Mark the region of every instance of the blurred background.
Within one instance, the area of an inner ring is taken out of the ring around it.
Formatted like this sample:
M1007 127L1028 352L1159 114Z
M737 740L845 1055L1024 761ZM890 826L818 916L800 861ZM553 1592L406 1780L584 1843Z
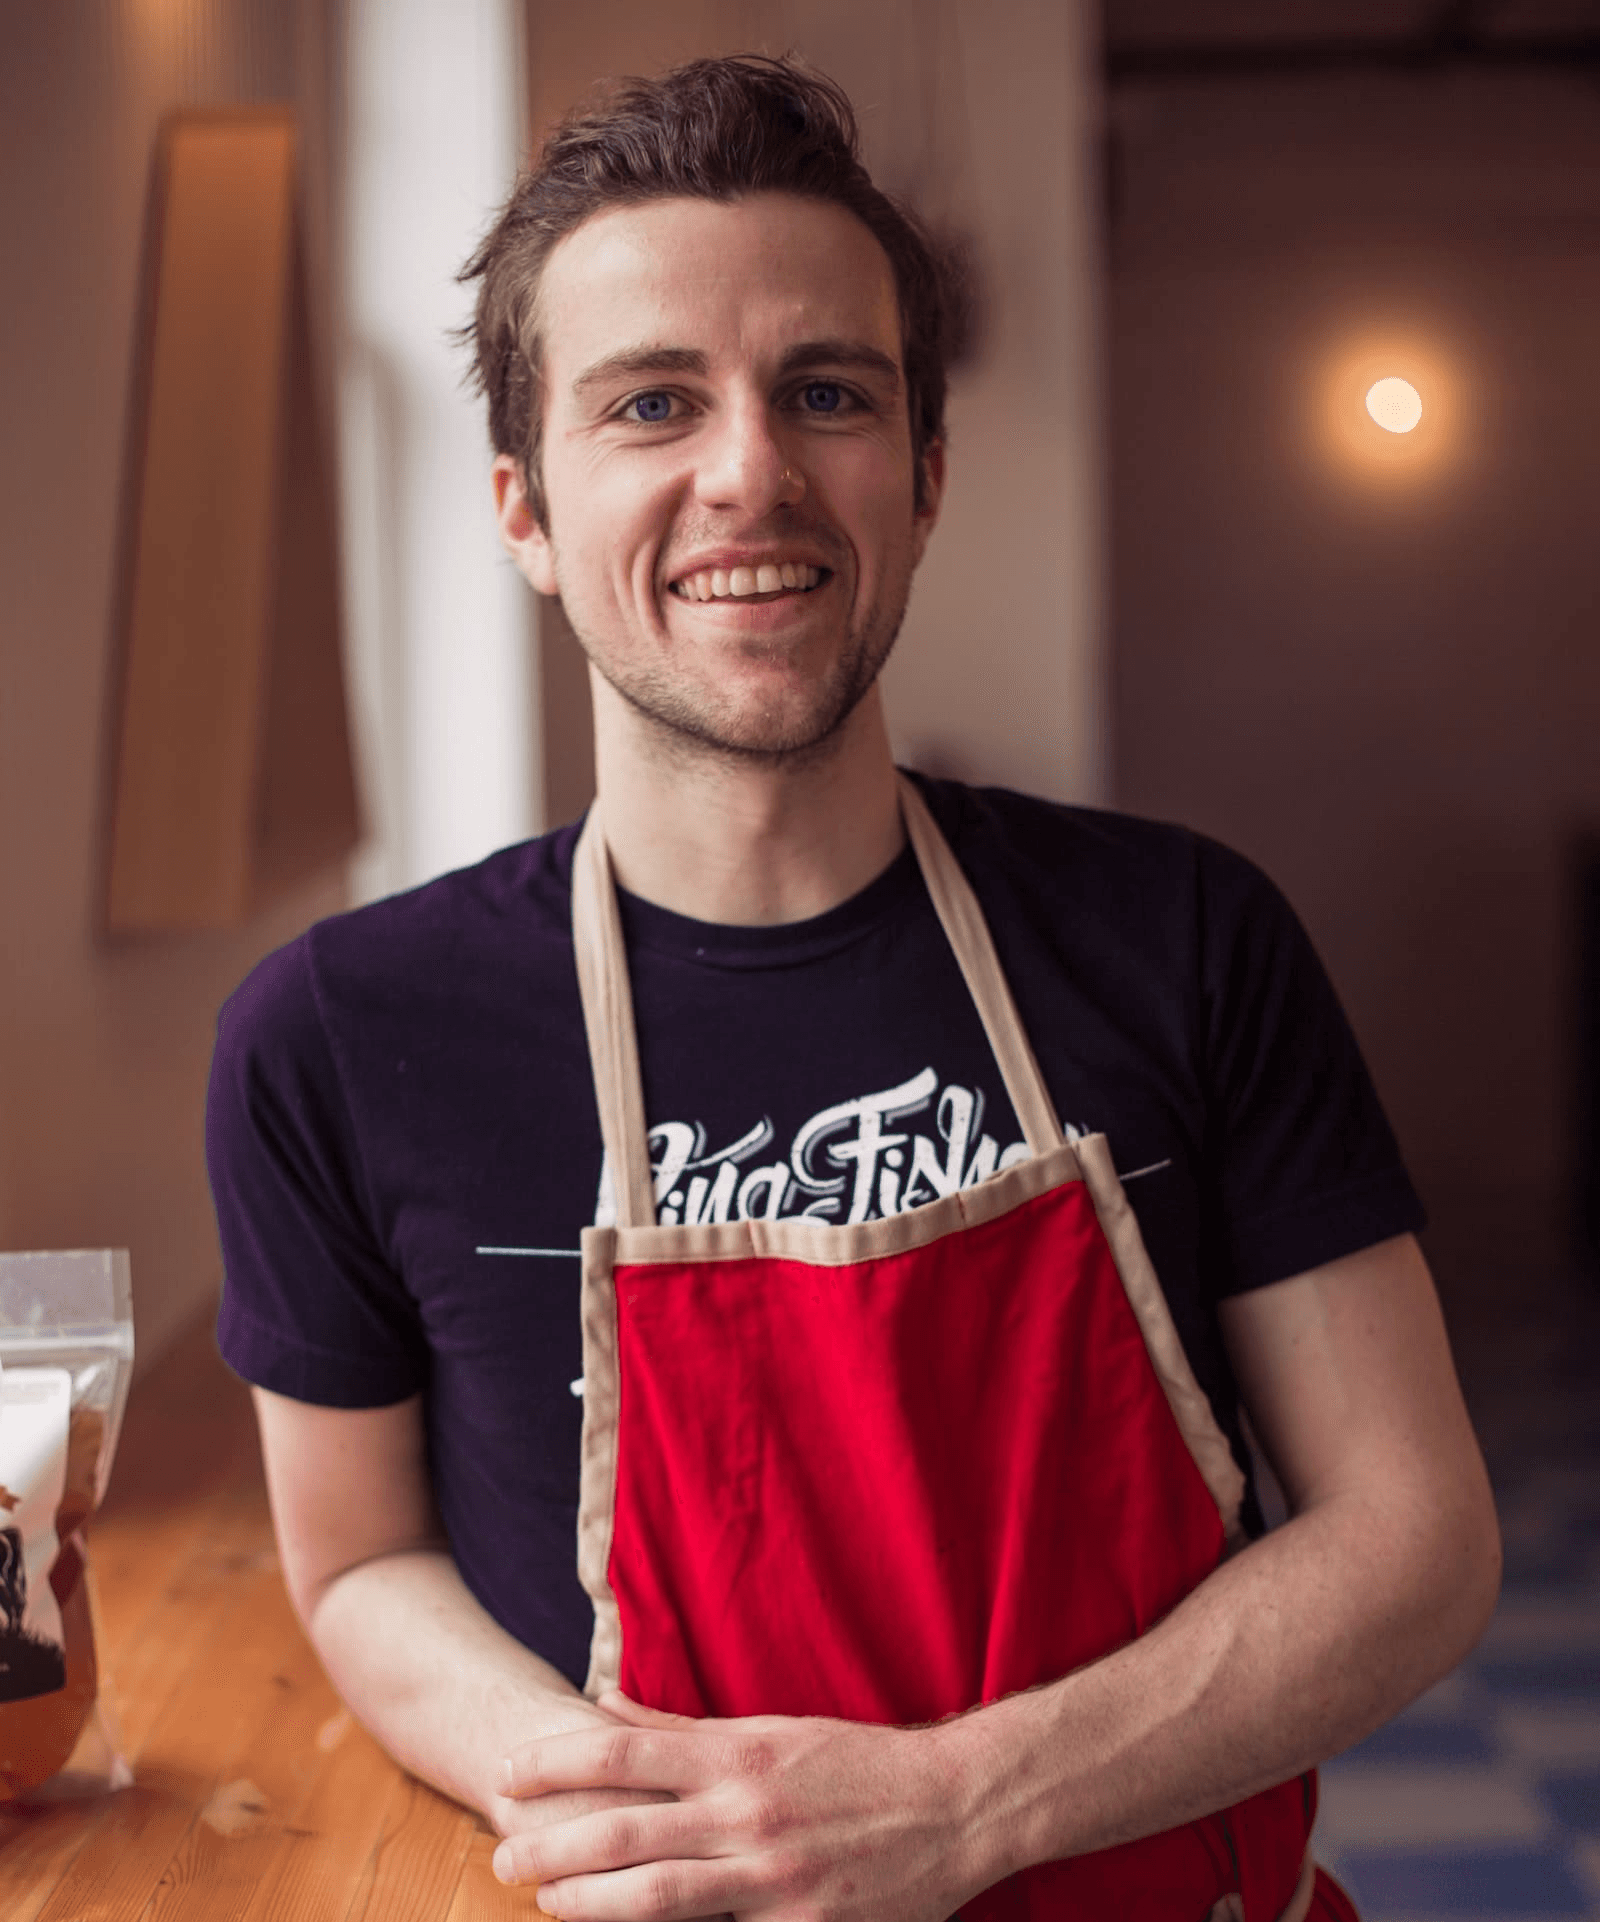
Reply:
M597 77L729 49L802 50L853 93L873 170L974 263L976 324L951 397L952 493L888 678L899 753L927 769L1187 822L1255 857L1297 903L1343 995L1432 1216L1429 1246L1508 1517L1512 1607L1478 1665L1330 1784L1328 1839L1375 1916L1600 1914L1600 1314L1600 537L1600 5L1594 0L835 0L62 0L0 0L0 384L0 1246L130 1246L144 1366L214 1300L219 1268L200 1151L203 1090L216 1005L256 958L322 913L415 882L578 813L591 781L582 664L556 604L534 604L499 553L490 519L485 431L448 334L469 308L453 278L530 145ZM204 151L236 138L255 227L204 195ZM1366 400L1377 380L1407 382L1420 417L1379 424Z

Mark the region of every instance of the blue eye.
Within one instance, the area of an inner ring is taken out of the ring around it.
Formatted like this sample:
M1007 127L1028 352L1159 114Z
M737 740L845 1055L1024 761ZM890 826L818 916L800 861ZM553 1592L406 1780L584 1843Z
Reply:
M803 393L804 404L809 411L821 413L832 413L840 407L843 392L837 383L817 381L806 384Z
M671 397L665 393L653 392L637 396L630 404L638 420L652 424L664 421L669 417L671 408Z

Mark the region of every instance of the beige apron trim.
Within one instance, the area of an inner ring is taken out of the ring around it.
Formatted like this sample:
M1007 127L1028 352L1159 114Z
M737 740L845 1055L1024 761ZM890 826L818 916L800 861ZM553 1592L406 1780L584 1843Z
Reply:
M1289 1902L1278 1918L1278 1922L1305 1922L1315 1895L1316 1879L1316 1865L1309 1851L1304 1858L1299 1879ZM1223 1897L1214 1905L1207 1918L1207 1922L1245 1922L1245 1912L1242 1897L1235 1892Z
M616 1232L616 1261L627 1264L769 1257L800 1261L819 1266L842 1266L907 1252L960 1230L994 1220L1058 1186L1083 1178L1074 1147L1064 1144L1050 1154L1018 1164L978 1184L898 1215L849 1225L800 1216L770 1221L759 1218L697 1225L620 1229Z
M1300 1878L1293 1896L1279 1918L1279 1922L1304 1922L1310 1911L1315 1895L1317 1876L1316 1863L1308 1850L1303 1862Z
M914 783L902 773L898 778L902 816L931 899L976 1007L1025 1139L1036 1157L1062 1145L1063 1131L1014 1002L976 896Z
M614 1187L618 1223L630 1226L653 1224L656 1219L636 1031L625 949L612 874L597 805L592 805L575 849L573 875L573 921L576 964L603 1141Z
M1083 1137L1076 1143L1079 1162L1128 1298L1143 1334L1145 1345L1178 1426L1202 1476L1217 1505L1230 1552L1245 1544L1241 1518L1245 1479L1185 1353L1167 1301L1149 1257L1137 1221L1112 1162L1104 1135Z
M582 1230L582 1274L580 1309L584 1366L578 1528L578 1575L595 1608L586 1692L592 1699L619 1682L621 1655L620 1613L608 1576L614 1526L620 1386L614 1270L616 1231L590 1227Z

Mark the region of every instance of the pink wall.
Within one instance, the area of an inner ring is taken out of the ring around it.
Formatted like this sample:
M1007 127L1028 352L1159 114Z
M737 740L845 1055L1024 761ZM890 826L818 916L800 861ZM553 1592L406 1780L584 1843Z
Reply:
M1600 384L1593 369L1600 332L1600 130L1590 86L1561 75L1417 77L1154 86L1118 96L1111 306L1115 770L1119 804L1199 826L1255 856L1296 900L1342 991L1434 1217L1441 1264L1558 1258L1565 1227L1573 993L1564 865L1570 831L1600 822L1600 474ZM1424 396L1454 415L1435 462L1408 470L1334 455L1315 425L1319 381L1362 336L1393 339L1396 373L1421 365Z
M321 249L330 57L320 3L272 6L240 0L156 7L78 0L69 5L9 10L0 70L0 229L5 235L6 299L0 303L0 370L5 425L0 507L0 1247L129 1246L142 1357L146 1362L217 1287L219 1262L201 1156L202 1101L216 1006L255 958L343 899L342 876L330 875L237 932L162 937L111 948L96 942L103 770L137 284L151 144L160 112L175 105L299 98L306 120L313 248Z

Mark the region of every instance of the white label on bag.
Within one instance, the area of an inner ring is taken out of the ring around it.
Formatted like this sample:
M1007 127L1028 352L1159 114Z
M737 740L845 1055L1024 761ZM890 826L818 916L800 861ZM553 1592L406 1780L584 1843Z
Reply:
M0 1702L46 1694L65 1686L65 1649L61 1618L49 1578L59 1547L54 1523L64 1490L72 1392L70 1373L64 1368L11 1366L0 1373Z

